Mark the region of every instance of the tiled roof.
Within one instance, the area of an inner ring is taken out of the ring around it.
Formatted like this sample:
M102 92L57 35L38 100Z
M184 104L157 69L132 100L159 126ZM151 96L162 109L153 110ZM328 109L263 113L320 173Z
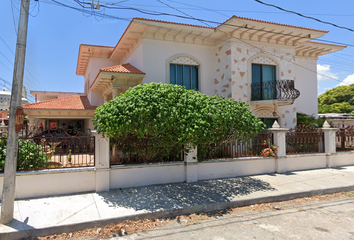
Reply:
M260 20L248 18L243 17L239 17L234 15L232 17L224 22L217 27L219 27L225 24L232 19L247 20L263 23L272 24L280 26L291 27L301 29L313 31L322 32L326 33L330 31L324 30L320 30L316 29L308 28L297 26L292 25L284 24L273 22Z
M69 96L71 97L67 97L50 100L34 103L22 105L23 109L37 109L56 110L95 110L97 106L91 106L90 102L86 96Z
M100 71L109 72L125 73L138 74L146 74L135 67L130 64L131 63L125 63L127 64L118 65L110 67L100 69Z
M80 46L96 47L110 48L114 48L115 47L109 46L98 45L88 44L80 44Z
M311 41L308 42L311 43L318 44L331 46L344 47L348 47L344 45L333 44L321 42Z
M155 22L171 24L178 25L187 26L203 28L210 29L215 29L212 27L203 26L199 25L189 24L174 22L158 20L145 18L141 18L135 17L137 18L133 18L132 21L135 20L139 20Z
M9 119L7 117L9 113L9 111L5 110L7 111L1 111L0 114L0 118L1 120L4 116L4 119Z

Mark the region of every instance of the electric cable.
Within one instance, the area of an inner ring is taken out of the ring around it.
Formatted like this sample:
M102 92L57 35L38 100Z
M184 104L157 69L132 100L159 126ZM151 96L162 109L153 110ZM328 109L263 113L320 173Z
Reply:
M304 18L311 19L321 23L333 26L337 28L344 29L349 31L354 32L354 29L348 27L342 26L326 21L324 21L320 19L309 16L307 16L303 14L290 10L285 9L276 5L271 4L263 2L259 0L253 0L261 4L272 7L279 9L279 10L294 14L295 14Z

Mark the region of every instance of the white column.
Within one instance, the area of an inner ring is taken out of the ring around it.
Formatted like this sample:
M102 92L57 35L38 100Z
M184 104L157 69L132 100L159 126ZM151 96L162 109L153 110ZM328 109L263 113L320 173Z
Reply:
M191 148L188 152L184 152L185 173L185 180L187 183L192 182L197 182L198 180L198 168L197 151L197 147L193 147L195 148Z
M120 87L113 87L112 90L112 95L113 99L118 96L119 91Z
M108 95L107 94L103 94L104 102L104 103L108 102Z
M334 153L336 153L336 131L339 129L335 128L331 128L328 122L326 120L323 125L322 130L324 133L324 152L327 153L327 167L332 167L331 156Z
M96 192L109 191L110 187L110 168L109 147L109 138L101 136L103 135L96 132L98 131L92 131L92 132L95 137L95 159L96 181Z
M278 148L278 149L276 153L277 157L276 156L275 172L285 172L286 170L286 165L285 167L286 159L286 132L289 130L286 128L280 128L280 126L277 121L275 121L272 127L273 128L267 129L273 133L273 138L274 146L275 144Z

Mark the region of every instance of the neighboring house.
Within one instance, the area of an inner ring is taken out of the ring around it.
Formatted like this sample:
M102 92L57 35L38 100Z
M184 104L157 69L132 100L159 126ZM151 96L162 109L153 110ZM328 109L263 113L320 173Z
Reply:
M6 111L0 111L0 135L1 137L1 133L6 132L7 132L8 126L9 117L8 119L9 111L5 110Z
M247 103L255 115L259 117L270 127L276 119L284 127L290 128L296 126L296 113L300 112L317 116L317 60L319 56L341 50L346 46L327 44L310 41L325 35L327 31L318 30L233 16L222 24L215 28L139 18L134 18L130 23L115 47L80 44L76 74L85 77L84 91L91 105L99 106L124 92L129 88L143 83L158 82L183 85L188 89L194 89L208 95L218 95Z
M319 117L322 118L326 119L329 123L335 127L340 128L353 127L354 125L354 114L333 113L332 113L328 113L324 114L319 114Z
M3 87L2 91L0 91L0 111L5 111L9 110L11 97L11 92L8 91L6 87ZM29 102L26 97L27 92L26 91L25 87L23 85L22 93L21 104L25 104L29 103Z
M68 96L70 97L65 97L51 100L43 101L35 103L22 105L22 106L29 121L30 126L34 125L38 127L42 127L46 129L50 129L54 130L59 128L74 129L84 129L93 128L92 124L92 120L96 107L91 105L87 97L85 96Z

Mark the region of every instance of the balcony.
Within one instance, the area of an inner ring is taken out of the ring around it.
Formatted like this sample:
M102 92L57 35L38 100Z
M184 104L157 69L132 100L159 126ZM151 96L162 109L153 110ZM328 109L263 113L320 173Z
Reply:
M272 104L283 105L289 105L293 103L295 99L300 96L299 90L295 89L294 84L294 80L277 80L273 81L265 81L261 83L252 83L251 88L251 104L257 104L268 105Z

